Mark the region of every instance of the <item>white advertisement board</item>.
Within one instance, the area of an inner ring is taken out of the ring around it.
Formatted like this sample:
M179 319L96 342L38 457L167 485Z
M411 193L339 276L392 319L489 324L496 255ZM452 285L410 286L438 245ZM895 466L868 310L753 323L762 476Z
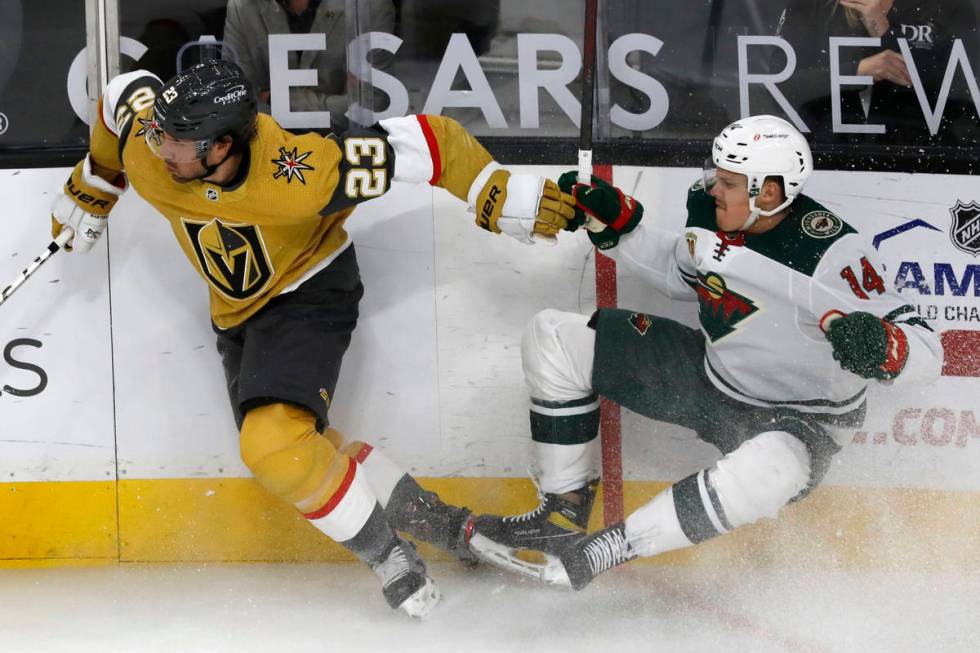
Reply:
M0 307L0 482L63 480L107 480L115 477L115 445L113 429L113 387L107 259L104 249L87 256L55 254ZM6 285L35 259L50 242L50 206L54 191L59 191L67 176L68 169L41 170L0 170L0 195L8 199L0 245L0 287Z
M165 222L139 197L128 193L113 213L108 238L89 255L58 254L0 309L0 449L0 476L13 480L97 480L115 476L117 450L119 478L174 478L246 475L208 317L206 288L176 246ZM348 222L357 250L366 289L359 325L346 358L331 414L332 423L349 436L382 446L405 467L422 476L524 476L529 448L527 400L520 367L520 336L526 321L544 307L590 313L594 307L594 252L582 234L563 234L559 247L527 246L476 229L462 202L427 186L397 186L389 195L360 207ZM980 276L975 253L970 253L971 203L980 200L971 177L818 171L806 190L876 242L890 278L938 331L977 332ZM833 484L955 489L980 489L980 387L975 364L947 360L947 375L931 387L872 392L866 426L846 436L851 440L826 481ZM624 475L627 479L674 480L712 462L718 453L685 430L626 413L623 422ZM0 252L4 282L15 275L48 243L47 209L67 170L0 171L0 189L15 198ZM699 170L616 167L614 180L646 204L646 220L683 225L685 192ZM696 324L695 304L670 302L620 269L618 304ZM526 168L555 176L562 168Z

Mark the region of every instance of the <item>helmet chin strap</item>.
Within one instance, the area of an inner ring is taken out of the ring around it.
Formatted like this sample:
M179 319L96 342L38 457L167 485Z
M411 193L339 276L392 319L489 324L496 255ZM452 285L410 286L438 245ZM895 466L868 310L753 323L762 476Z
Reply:
M770 210L762 210L755 205L756 197L752 196L749 200L749 204L750 212L748 218L739 231L746 231L755 224L759 217L770 217L786 209L793 201L796 197L790 197L778 206Z
M200 179L206 179L212 176L221 165L229 159L232 153L232 148L229 148L224 157L217 163L213 165L207 165L206 161L207 153L200 159L205 168L205 173Z

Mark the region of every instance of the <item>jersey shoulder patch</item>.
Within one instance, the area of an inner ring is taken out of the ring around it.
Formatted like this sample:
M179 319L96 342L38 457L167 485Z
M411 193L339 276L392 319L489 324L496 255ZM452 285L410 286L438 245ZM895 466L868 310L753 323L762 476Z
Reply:
M835 242L850 234L857 233L855 229L835 214L811 198L800 194L793 203L789 215L775 228L763 234L746 236L746 246L777 262L808 276L812 276L826 253Z
M158 90L162 84L159 78L146 70L138 70L114 77L107 85L103 100L103 120L109 129L118 136L131 125L133 116L152 106Z
M856 233L855 229L834 213L808 196L800 195L793 203L798 205L791 214L799 216L799 228L803 235L808 238L818 240L834 241L852 233Z
M844 222L838 217L829 211L822 209L819 209L808 212L802 216L800 225L804 234L812 238L820 239L833 238L838 235L844 230L845 226Z
M698 180L688 189L687 206L687 227L699 227L713 232L717 230L717 224L714 198L710 196L705 188L703 180Z
M153 74L143 69L114 77L109 83L103 96L102 119L108 129L118 137L118 154L121 161L137 115L150 111L156 97L156 93L162 85L161 80ZM146 125L138 132L141 137L145 133Z
M322 136L314 132L297 134L283 128L269 115L260 113L257 117L256 132L251 149L251 166L247 183L263 196L280 198L290 214L316 215L323 204L324 190L337 163L335 148L330 147Z

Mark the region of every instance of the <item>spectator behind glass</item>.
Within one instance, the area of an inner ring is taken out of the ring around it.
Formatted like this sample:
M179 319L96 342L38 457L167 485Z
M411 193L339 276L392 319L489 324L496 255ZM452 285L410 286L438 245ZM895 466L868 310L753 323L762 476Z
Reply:
M786 9L776 33L792 44L797 56L797 68L792 77L780 87L814 134L814 140L872 140L874 136L838 134L832 132L830 83L829 36L878 37L883 42L880 48L840 48L839 72L842 76L857 75L872 77L874 86L843 86L841 90L842 123L884 125L887 131L877 139L890 144L976 144L978 136L978 117L961 70L956 75L937 134L933 138L913 87L909 68L900 50L898 38L906 38L931 110L935 107L955 38L962 40L975 74L978 48L976 12L969 0L945 0L912 6L911 0L795 0ZM785 57L779 52L775 57L785 62Z
M736 43L736 34L750 31L741 13L723 12L722 4L717 2L692 3L682 11L676 11L672 0L619 0L603 14L607 28L607 42L612 43L623 35L637 32L650 34L662 41L663 45L655 57L639 50L629 53L626 60L630 67L656 79L667 91L669 105L666 118L645 137L705 138L713 136L719 124L731 122L729 111L719 103L718 97L727 94L737 98L737 64L728 67L729 60L719 54L719 47L728 42ZM647 94L610 76L611 105L618 104L631 114L644 114L650 110L652 100Z
M949 93L948 101L936 135L932 136L918 98L912 86L910 72L901 54L898 39L906 39L931 111L935 109L955 40L962 40L975 80L979 64L976 8L972 5L975 0L948 0L911 2L907 0L840 0L840 4L856 14L869 33L882 39L883 50L861 61L857 71L874 77L868 121L873 124L885 124L887 130L882 140L892 143L911 144L976 145L980 136L978 109L972 101L962 68L958 69Z
M776 35L784 39L792 46L797 58L796 69L788 80L780 84L779 88L810 130L814 141L823 142L867 139L862 135L835 134L832 125L831 69L829 39L833 37L868 37L867 32L861 22L858 12L845 8L836 0L792 0L786 7L776 26ZM897 62L888 53L879 53L867 59L861 58L874 50L850 47L839 48L839 72L841 76L866 75L888 75L897 81L908 78L900 55ZM840 99L842 124L863 124L867 120L860 93L864 86L842 86ZM774 47L770 69L774 71L782 71L786 64L785 54ZM781 115L782 111L773 101L770 110ZM869 63L878 73L868 69Z
M346 45L345 0L229 0L224 32L224 58L236 59L256 89L260 111L270 113L270 79L268 34L323 33L326 37L326 50L290 51L288 55L289 67L293 69L314 69L318 71L318 85L314 87L290 87L290 110L295 111L330 111L332 119L342 119L348 107ZM372 24L360 27L362 32L373 31L392 32L394 24L394 7L391 0L365 0ZM375 68L383 68L390 59L390 54L374 51L367 56Z
M398 16L396 33L405 40L398 55L415 59L440 60L453 33L461 33L466 35L477 55L483 54L490 48L491 42L498 30L500 19L501 0L394 0Z

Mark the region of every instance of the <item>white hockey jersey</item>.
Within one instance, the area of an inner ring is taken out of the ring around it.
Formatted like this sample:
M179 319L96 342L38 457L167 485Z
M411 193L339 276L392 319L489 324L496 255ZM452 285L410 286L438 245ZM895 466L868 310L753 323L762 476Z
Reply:
M820 323L834 312L866 311L897 325L907 335L909 350L907 361L894 383L927 382L939 377L943 353L938 337L916 311L885 283L875 251L843 220L807 196L799 195L791 205L790 213L774 229L759 235L717 231L714 200L699 181L688 191L688 220L683 233L667 232L648 218L606 254L636 271L670 297L699 301L699 319L706 341L705 369L711 382L724 394L751 405L792 408L803 412L842 415L862 406L868 381L839 367Z

